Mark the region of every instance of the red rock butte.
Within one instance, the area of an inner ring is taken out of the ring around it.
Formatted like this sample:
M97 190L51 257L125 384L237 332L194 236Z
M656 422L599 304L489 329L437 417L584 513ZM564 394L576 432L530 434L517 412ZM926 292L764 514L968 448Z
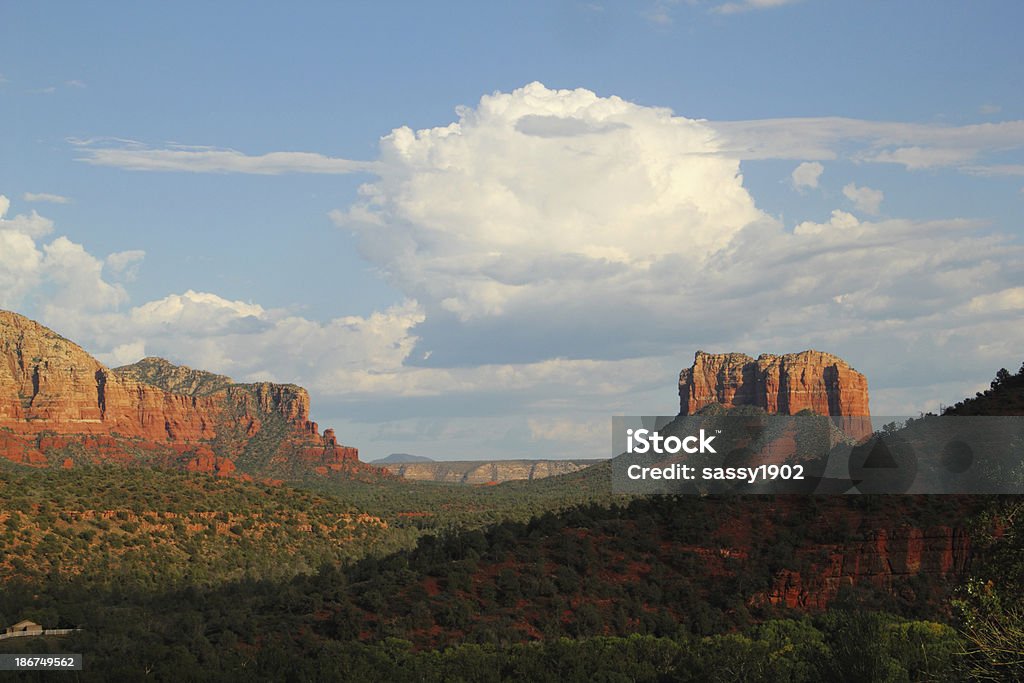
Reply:
M770 414L794 415L806 409L818 414L840 418L838 426L849 435L860 440L872 434L867 379L838 356L809 349L802 352L782 355L762 354L756 360L742 353L710 354L697 350L692 366L681 371L679 379L680 415L692 415L708 405L716 403L726 407L745 405L760 407Z
M143 455L158 462L221 475L231 475L240 464L248 466L257 443L260 447L259 468L302 468L323 473L361 467L357 449L339 445L331 429L320 435L318 425L310 420L310 398L304 388L291 384L260 383L238 384L226 377L180 366L152 357L121 368L109 369L77 345L44 326L18 314L0 310L0 456L28 464L44 465L53 460L46 453L79 444L92 460L130 460ZM70 466L71 460L62 457L61 465Z

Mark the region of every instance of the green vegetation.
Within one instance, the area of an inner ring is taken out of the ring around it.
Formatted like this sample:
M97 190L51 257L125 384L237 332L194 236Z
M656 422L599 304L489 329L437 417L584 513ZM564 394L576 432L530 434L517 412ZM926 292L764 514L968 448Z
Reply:
M385 553L401 546L402 532L392 532L380 518L361 514L357 507L299 490L141 467L87 466L65 469L30 470L5 466L0 473L0 581L36 582L49 578L78 581L82 586L103 587L122 582L159 591L178 584L205 585L241 578L282 578L313 571L323 563L338 563L376 553Z
M135 633L112 621L104 639L79 633L61 644L35 639L18 644L37 652L77 650L92 653L80 680L251 681L368 681L474 683L517 681L561 683L567 681L688 681L813 682L827 680L841 682L963 681L964 677L955 631L935 622L905 620L882 614L836 610L809 618L772 620L741 632L697 638L682 636L674 638L635 634L627 637L559 638L507 646L465 643L438 650L417 650L408 641L395 638L372 644L341 640L317 640L273 624L258 634L260 649L241 647L229 604L217 604L212 622L221 630L212 633L188 614L173 625L181 634L172 645L148 632ZM22 680L45 680L27 673ZM116 646L118 657L109 656Z
M316 572L282 580L240 580L162 590L128 575L102 589L73 578L42 577L32 585L10 581L0 599L0 617L8 622L25 617L51 625L84 627L58 645L69 651L89 652L90 670L82 680L139 679L149 670L160 680L589 680L800 680L960 680L963 643L953 630L939 622L945 586L908 581L894 585L901 599L872 591L839 596L836 610L803 615L755 600L766 592L778 567L811 566L797 543L806 543L806 529L821 542L854 538L871 530L873 514L886 519L901 507L898 499L851 498L840 507L796 505L797 499L706 499L663 497L637 500L625 506L586 506L520 523L508 521L488 529L420 539L416 549L346 564L325 564ZM905 521L957 514L938 498L920 500ZM836 512L864 518L863 530L850 531L829 521ZM727 548L759 538L745 556L702 549ZM903 612L901 617L872 610L872 602ZM744 529L737 521L755 519L762 513L756 529Z
M980 551L970 578L959 591L953 603L959 628L965 643L965 651L972 678L980 680L1024 680L1024 503L1014 497L1003 497L994 500L976 523L974 531Z

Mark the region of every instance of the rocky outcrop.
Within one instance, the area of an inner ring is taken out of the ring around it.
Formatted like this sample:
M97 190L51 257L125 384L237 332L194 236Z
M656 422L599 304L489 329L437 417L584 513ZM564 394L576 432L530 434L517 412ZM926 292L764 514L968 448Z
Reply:
M124 379L131 380L158 387L169 392L194 396L203 396L231 386L234 382L228 377L173 364L163 358L148 357L130 365L114 368L114 372Z
M742 353L712 354L697 350L692 367L681 370L679 381L680 415L692 415L709 405L717 403L727 407L746 405L759 407L772 414L794 415L807 409L817 414L837 417L844 432L857 439L865 438L871 434L867 379L840 358L831 354L809 350L798 353L781 355L762 354L756 360Z
M388 470L394 474L411 480L469 484L493 484L515 480L532 480L571 473L596 464L598 460L510 460L506 461L454 461L391 463L387 464Z
M236 469L293 470L298 466L339 470L342 463L359 464L357 449L338 445L332 429L321 436L317 424L310 420L310 398L305 389L296 385L267 383L237 384L226 377L182 367L154 357L111 371L77 345L45 327L18 314L0 310L0 455L27 464L47 463L46 452L65 450L76 443L95 458L130 460L140 457L178 464L191 470L230 476Z

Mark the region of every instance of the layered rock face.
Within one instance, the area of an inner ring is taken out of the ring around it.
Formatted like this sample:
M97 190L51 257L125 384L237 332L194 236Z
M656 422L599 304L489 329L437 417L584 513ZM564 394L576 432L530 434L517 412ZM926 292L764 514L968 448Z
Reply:
M837 417L844 432L857 439L867 438L871 432L867 379L840 358L831 354L810 350L798 353L781 355L762 354L756 360L741 353L713 354L697 351L693 365L681 371L679 379L680 415L692 415L713 402L728 407L747 405L759 407L772 414L793 415L803 410L810 410L817 414Z
M175 365L154 357L111 371L78 346L45 327L18 314L0 310L0 428L4 433L0 454L23 463L44 463L43 447L62 448L76 442L86 445L85 436L107 437L102 449L90 449L93 455L129 458L141 451L154 451L183 463L187 468L221 474L233 474L239 459L252 454L256 444L261 450L260 466L288 465L291 458L313 467L358 463L357 450L338 445L331 430L321 438L317 424L309 420L310 402L307 390L295 385L266 383L234 384L229 378Z

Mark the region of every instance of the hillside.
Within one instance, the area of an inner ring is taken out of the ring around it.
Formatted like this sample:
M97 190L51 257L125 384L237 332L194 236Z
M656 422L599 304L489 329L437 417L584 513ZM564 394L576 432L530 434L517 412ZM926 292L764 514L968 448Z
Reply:
M654 497L618 507L588 506L486 529L424 537L417 548L340 567L330 564L288 580L231 583L163 591L141 589L134 580L104 590L74 580L48 583L44 592L15 586L0 597L0 614L27 616L58 625L85 624L88 628L66 639L63 646L90 653L92 664L127 679L174 664L176 674L194 680L306 679L311 680L467 680L500 680L531 672L528 680L570 680L616 671L638 680L713 680L718 667L764 667L766 673L752 680L773 680L797 666L807 675L796 680L874 680L878 671L929 671L929 676L907 675L907 680L956 680L956 633L935 620L945 620L943 604L963 576L963 568L927 542L925 554L913 555L915 544L878 534L880 529L903 530L902 539L913 539L913 525L955 523L970 513L961 504L941 497L911 501L860 496L836 504L805 499L718 499ZM863 568L864 576L847 584L842 574L819 584L839 588L831 612L806 604L790 605L777 580L808 567ZM872 652L889 652L887 664L852 656L870 641Z
M988 415L1005 416L1024 415L1024 363L1017 373L1011 375L1005 368L999 370L990 384L990 388L982 392L978 392L975 397L965 399L946 409L943 414L950 416Z
M401 534L389 529L386 521L341 501L282 486L272 486L166 470L85 465L70 471L59 469L29 470L4 466L0 470L0 585L15 582L40 583L71 580L98 587L127 582L141 589L164 590L173 585L211 585L234 579L287 578L322 566L398 548Z

